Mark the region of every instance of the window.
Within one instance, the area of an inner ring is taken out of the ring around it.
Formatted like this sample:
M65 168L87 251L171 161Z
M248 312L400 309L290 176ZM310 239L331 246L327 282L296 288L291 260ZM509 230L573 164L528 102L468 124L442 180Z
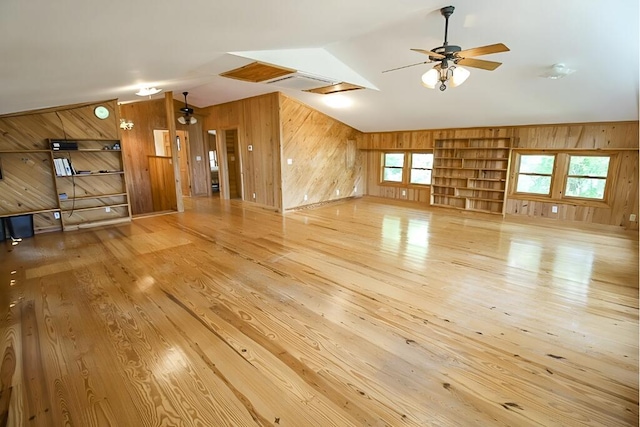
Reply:
M608 185L611 181L610 177L617 164L617 154L593 150L554 150L534 153L530 152L516 152L515 156L516 168L513 184L509 188L511 197L528 200L552 201L591 206L602 206L607 203Z
M431 179L433 163L433 153L411 153L411 159L410 184L429 185L431 184Z
M403 170L404 166L405 154L403 153L383 153L383 173L382 180L386 182L394 182L403 183Z
M537 155L539 154L527 155L523 154L519 156L519 165L517 177L516 193L530 193L542 195L550 195L553 171L555 160L555 155Z
M564 195L568 197L572 197L604 200L606 182L609 170L610 156L599 156L569 155L569 165Z

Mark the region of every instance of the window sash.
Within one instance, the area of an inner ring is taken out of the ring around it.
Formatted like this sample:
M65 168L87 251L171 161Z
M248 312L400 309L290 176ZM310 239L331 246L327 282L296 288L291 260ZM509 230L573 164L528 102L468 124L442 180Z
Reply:
M421 152L411 153L411 167L409 179L409 183L413 185L422 185L427 186L431 185L432 174L433 164L433 153ZM430 164L431 167L428 166L424 167L414 167L415 159L416 155L431 155ZM427 182L415 182L423 179Z
M530 154L519 154L518 161L518 169L516 173L516 181L515 194L529 194L539 196L550 196L553 183L553 177L557 160L556 155L550 155L546 153L534 153ZM549 173L537 172L530 170L529 164L525 169L523 166L523 158L528 157L552 157L551 169Z

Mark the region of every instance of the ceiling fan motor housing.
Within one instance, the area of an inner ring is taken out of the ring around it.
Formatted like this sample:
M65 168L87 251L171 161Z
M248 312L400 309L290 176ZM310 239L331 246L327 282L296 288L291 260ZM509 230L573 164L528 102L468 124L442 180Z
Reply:
M432 49L431 52L437 53L446 57L447 59L452 60L455 58L455 53L460 52L462 47L454 45L445 45ZM435 61L440 61L443 59L438 57L429 56L430 60Z

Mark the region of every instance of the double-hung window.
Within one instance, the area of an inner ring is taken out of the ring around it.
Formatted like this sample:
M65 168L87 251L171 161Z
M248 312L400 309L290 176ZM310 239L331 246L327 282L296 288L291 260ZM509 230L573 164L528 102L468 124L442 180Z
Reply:
M433 164L433 153L419 153L411 153L411 166L409 184L425 185L431 185L431 180Z
M383 165L382 182L402 183L403 182L405 159L405 154L401 152L389 152L383 154Z
M520 155L516 191L518 193L530 193L542 195L550 195L552 178L555 160L555 155L522 154Z
M604 200L605 192L610 160L610 156L599 156L569 155L569 164L564 195L570 197Z

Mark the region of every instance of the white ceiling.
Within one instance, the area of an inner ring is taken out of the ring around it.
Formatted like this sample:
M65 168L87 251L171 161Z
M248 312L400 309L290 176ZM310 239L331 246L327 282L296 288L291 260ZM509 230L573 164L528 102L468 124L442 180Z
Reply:
M282 91L362 131L374 131L567 122L637 120L639 85L639 8L637 0L482 0L454 0L450 3L430 0L227 0L128 0L99 1L95 0L1 0L0 5L0 114L52 106L116 98L126 102L138 99L133 93L143 84L158 85L182 100L181 91L189 91L189 102L202 107L274 91L274 86L242 82L220 77L220 73L252 61L227 52L322 48L380 90L366 89L345 94L354 102L350 108L334 109L325 106L320 95L287 90ZM441 91L422 88L419 77L433 65L423 65L383 74L384 70L426 60L426 56L413 52L409 48L431 49L442 44L445 23L438 9L452 3L456 8L449 25L449 42L465 49L503 41L512 51L481 58L503 62L503 66L492 72L470 68L471 76L462 86ZM539 78L548 66L561 62L578 72L558 81Z

